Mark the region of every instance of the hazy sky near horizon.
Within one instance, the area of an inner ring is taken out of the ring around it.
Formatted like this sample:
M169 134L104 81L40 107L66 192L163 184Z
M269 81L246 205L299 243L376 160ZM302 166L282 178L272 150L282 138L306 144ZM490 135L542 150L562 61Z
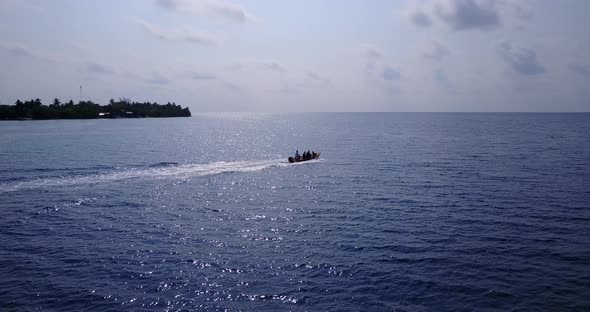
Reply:
M105 104L110 98L129 98L136 101L176 102L196 112L219 111L590 111L590 1L582 0L334 0L330 1L304 0L53 0L0 0L0 104L12 104L17 99L41 98L46 104L54 98L80 100L79 85L83 86L83 99Z

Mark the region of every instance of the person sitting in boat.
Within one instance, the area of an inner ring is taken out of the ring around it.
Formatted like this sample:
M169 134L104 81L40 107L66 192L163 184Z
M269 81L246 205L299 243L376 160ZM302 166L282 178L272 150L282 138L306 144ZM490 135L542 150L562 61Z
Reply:
M294 156L295 160L295 161L299 161L301 157L299 153L298 154L298 150L296 150L295 157Z
M311 158L314 159L316 158L316 154L315 151L312 151Z
M310 151L308 149L307 154L307 159L309 159L307 160L312 159L312 155Z

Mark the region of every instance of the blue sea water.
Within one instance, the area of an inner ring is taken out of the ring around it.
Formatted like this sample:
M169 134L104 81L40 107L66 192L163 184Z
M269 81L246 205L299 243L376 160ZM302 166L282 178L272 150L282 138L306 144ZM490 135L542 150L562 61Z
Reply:
M345 114L215 114L169 119L95 120L0 122L0 311L590 311L590 114L473 114L349 113ZM285 160L297 149L322 151L322 159L291 165Z

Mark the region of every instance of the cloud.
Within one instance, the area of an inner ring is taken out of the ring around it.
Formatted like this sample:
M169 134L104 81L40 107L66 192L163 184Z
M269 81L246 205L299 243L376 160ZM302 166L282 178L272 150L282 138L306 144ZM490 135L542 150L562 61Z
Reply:
M111 75L116 73L116 71L109 66L104 64L97 63L93 61L90 61L86 63L86 70L89 72L99 74L107 75Z
M292 95L301 94L303 90L301 85L295 85L291 86L289 85L285 85L281 87L276 89L270 90L270 92L284 93L285 94Z
M306 73L306 80L312 82L312 83L329 84L330 82L330 80L329 79L311 71Z
M233 62L235 63L228 64L222 67L225 69L231 71L236 71L234 72L245 70L247 67L246 63L242 62Z
M412 23L419 27L430 27L432 23L430 16L426 14L423 10L416 8L408 13L408 17Z
M279 62L275 60L263 60L257 59L259 60L253 60L241 61L230 64L224 67L231 71L240 71L248 69L256 69L268 71L273 71L281 73L285 73L289 71L286 66Z
M533 13L531 9L527 5L526 7L525 1L521 0L497 0L500 9L509 14L521 20L528 20L533 18Z
M26 46L20 44L14 43L4 42L0 42L0 49L4 50L13 55L13 56L24 57L28 57L36 59L47 62L64 64L67 63L80 63L73 59L62 57L57 57L46 54L36 52L36 51Z
M441 68L437 68L434 72L434 80L441 86L445 88L449 88L452 86L446 74Z
M363 47L362 47L360 51L361 55L366 58L372 60L382 59L384 54L381 50L373 46L368 45Z
M280 63L276 61L270 60L255 60L254 63L256 67L272 71L283 73L287 72L287 70L285 66Z
M216 79L216 76L212 75L213 74L201 73L195 73L192 75L192 79L197 80L212 80Z
M0 42L0 49L6 50L13 55L20 57L25 57L51 63L57 64L60 66L73 66L82 72L100 75L113 75L117 74L117 70L108 65L96 62L91 60L89 61L77 58L61 57L56 57L39 53L28 47L18 44L11 44L3 42Z
M310 90L319 90L324 91L328 88L332 86L332 82L327 78L312 71L308 71L301 77L295 80L292 80L286 84L285 83L282 87L270 90L272 92L291 94L302 94Z
M382 69L381 76L384 80L390 81L399 79L401 76L399 69L393 67L389 65L384 65Z
M221 17L240 23L244 23L255 20L253 16L248 13L243 9L241 7L220 1L212 2L209 8L211 12Z
M530 76L542 74L546 72L546 70L544 66L540 64L537 58L536 52L532 50L524 48L519 49L513 48L511 44L507 42L503 42L498 45L498 53L502 60L504 60L510 67L513 71L526 76Z
M209 15L218 17L237 23L247 23L256 21L255 17L240 6L221 0L156 0L156 4L160 7L169 10L177 12L198 15Z
M590 76L590 65L572 64L570 64L569 67L570 70L575 73L581 75L586 76Z
M190 70L186 72L186 76L184 77L187 77L193 80L214 80L218 77L211 73L199 71L191 70Z
M399 68L391 66L386 62L384 54L381 49L371 45L367 45L362 47L360 51L360 55L364 60L365 64L364 68L364 72L366 76L369 80L380 79L387 81L397 80L401 78L401 74Z
M425 48L424 49L421 53L422 57L426 58L427 59L431 59L436 61L440 61L446 56L450 54L449 49L444 45L440 42L436 41L433 41L430 45Z
M237 93L245 91L244 90L244 88L237 84L229 81L220 80L222 81L219 81L219 85L220 87L233 93Z
M0 48L7 51L13 55L17 56L30 57L36 57L36 54L29 48L25 46L18 44L2 42L0 42Z
M383 61L384 57L383 51L376 47L369 45L364 45L360 50L360 56L364 59L365 65L365 73L369 75L373 75L377 68L379 64Z
M452 29L456 31L473 29L486 30L496 28L500 23L499 12L497 2L497 0L449 0L442 2L442 1L435 4L435 14Z
M171 81L170 79L158 72L153 72L151 77L144 80L147 82L152 84L163 85L169 84Z
M436 21L440 21L454 31L473 30L491 30L499 27L504 19L511 18L515 18L521 20L528 20L533 16L532 11L528 8L523 0L426 0L418 2L419 1L410 2L410 7L405 10L405 15L415 26L424 28L429 27Z
M196 44L203 45L213 45L218 43L218 39L215 35L205 32L192 30L180 31L173 31L165 30L140 19L136 19L135 22L141 26L147 33L157 38L162 40L177 41L183 41Z
M167 9L175 10L178 8L180 1L170 0L157 0L156 3L160 6Z

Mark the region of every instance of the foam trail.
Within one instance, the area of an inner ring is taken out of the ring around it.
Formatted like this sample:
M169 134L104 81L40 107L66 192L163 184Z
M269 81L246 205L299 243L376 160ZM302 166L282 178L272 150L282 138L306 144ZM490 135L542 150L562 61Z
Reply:
M23 189L33 189L49 187L71 186L111 182L133 179L163 179L176 178L183 179L192 177L207 176L235 172L254 172L273 167L285 166L289 165L284 159L276 159L274 160L255 160L226 162L222 161L206 164L189 164L142 168L131 168L83 176L73 176L42 178L34 180L15 182L0 184L0 193L15 191Z

